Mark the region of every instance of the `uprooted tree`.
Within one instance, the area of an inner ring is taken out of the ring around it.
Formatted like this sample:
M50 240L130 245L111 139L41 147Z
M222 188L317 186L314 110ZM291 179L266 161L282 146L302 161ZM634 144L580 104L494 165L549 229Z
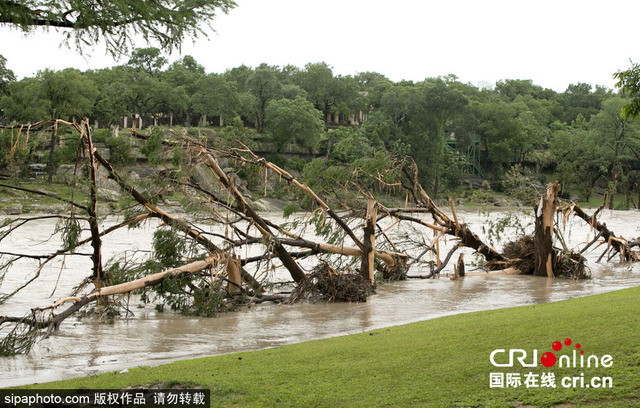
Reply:
M57 258L79 254L78 248L90 248L91 273L73 292L49 305L34 307L24 316L0 316L0 355L28 352L40 333L48 335L70 316L91 304L100 317L128 312L124 304L133 291L143 300L190 314L211 316L248 303L288 302L311 298L346 301L364 301L375 289L377 282L384 279L429 278L440 275L458 249L468 247L485 260L486 273L527 273L546 276L584 277L584 260L580 254L597 242L607 244L609 259L619 252L624 261L638 261L637 243L618 237L575 204L559 208L556 196L558 186L551 184L536 210L536 234L506 245L502 254L491 247L458 218L450 199L450 216L440 209L419 184L416 164L410 159L399 160L382 173L369 174L358 168L346 183L319 194L287 171L255 153L245 145L211 147L212 141L183 134L164 139L152 134L140 134L132 128L131 137L145 141L148 150L177 157L175 168L162 168L162 185L156 188L127 180L93 145L89 123L48 120L34 124L12 127L12 154L40 133L57 132L64 126L79 134L71 197L4 182L1 187L56 199L69 207L65 215L8 218L0 230L0 243L25 225L49 217L56 217L63 247L51 253L20 253L0 249L2 277L16 262L27 259L38 262L33 274L24 284L1 297L2 304L30 285L37 285L45 266ZM295 191L300 200L307 200L315 210L286 224L276 224L254 208L237 179L236 173L248 168L260 177L276 179ZM160 221L153 235L153 250L150 255L124 256L104 261L102 238L124 227L130 228L152 219ZM111 226L103 226L98 185L101 176L113 181L132 202ZM565 247L558 218L565 221L571 213L587 221L598 234L579 254ZM186 191L195 207L192 214L178 216L162 204L162 196L169 188ZM378 188L406 195L404 208L388 208L377 201L367 185L377 182ZM401 223L412 229L412 233L391 239L389 229ZM429 273L415 276L407 273L416 265L430 264ZM444 257L441 249L445 237L456 243ZM198 218L221 227L213 232L203 227ZM459 257L455 275L464 275L464 259ZM278 290L282 282L291 290ZM562 248L554 247L553 242L562 242ZM427 254L435 261L422 261Z

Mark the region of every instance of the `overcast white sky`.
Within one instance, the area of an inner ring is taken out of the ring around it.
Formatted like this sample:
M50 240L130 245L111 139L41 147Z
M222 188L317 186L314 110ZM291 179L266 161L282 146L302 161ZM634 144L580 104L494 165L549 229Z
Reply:
M184 44L181 55L191 55L210 72L221 72L243 64L255 67L263 62L281 66L290 64L302 67L307 63L324 61L334 68L334 74L353 75L359 72L376 71L397 82L403 79L418 81L439 75L456 74L460 80L477 86L503 79L532 79L536 84L562 92L571 83L583 82L613 87L612 73L630 66L629 59L640 62L640 50L635 21L640 12L640 1L566 0L484 0L397 0L393 1L367 0L334 0L312 1L290 0L237 0L238 7L212 23L218 32L193 44L190 39ZM61 69L68 67L84 69L106 67L126 62L126 57L116 63L99 48L92 50L90 57L82 57L73 49L59 48L61 36L53 31L25 36L15 29L0 26L0 53L8 59L8 66L18 77L31 76L44 68ZM173 61L181 56L175 53L168 58Z

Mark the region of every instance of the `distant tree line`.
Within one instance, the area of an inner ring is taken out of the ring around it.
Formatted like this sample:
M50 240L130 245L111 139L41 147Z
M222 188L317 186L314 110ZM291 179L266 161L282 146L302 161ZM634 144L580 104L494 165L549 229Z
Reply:
M310 181L331 178L330 164L352 165L365 159L374 172L399 155L411 155L421 169L421 178L434 195L460 184L465 172L484 175L499 183L514 168L539 174L551 174L560 180L564 189L588 199L598 185L612 192L624 192L628 202L637 206L640 199L640 128L631 116L620 115L623 108L630 100L608 88L581 83L571 85L561 93L536 85L530 80L503 80L490 87L481 88L461 82L453 75L425 79L420 82L405 81L394 82L379 73L367 72L344 76L335 75L327 63L310 63L302 68L289 65L280 67L263 64L255 67L239 66L220 74L207 72L192 56L186 56L170 64L157 48L135 49L126 64L106 69L82 71L70 68L61 71L43 70L34 77L17 80L0 56L0 110L4 121L23 123L49 118L89 117L102 127L121 123L122 117L136 117L148 124L179 126L211 125L216 126L242 125L271 141L277 153L294 144L314 152L322 162L306 166L305 175ZM334 177L345 177L339 171Z

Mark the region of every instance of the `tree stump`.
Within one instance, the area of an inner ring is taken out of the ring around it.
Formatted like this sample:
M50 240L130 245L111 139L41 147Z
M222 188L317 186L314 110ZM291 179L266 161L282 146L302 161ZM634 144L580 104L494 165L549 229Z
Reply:
M535 216L535 223L534 244L535 246L534 259L535 264L534 269L534 275L539 276L543 276L554 277L553 264L553 247L552 243L553 237L553 218L555 213L557 201L557 194L559 190L559 184L557 181L549 184L545 195L541 196L540 202L537 208Z

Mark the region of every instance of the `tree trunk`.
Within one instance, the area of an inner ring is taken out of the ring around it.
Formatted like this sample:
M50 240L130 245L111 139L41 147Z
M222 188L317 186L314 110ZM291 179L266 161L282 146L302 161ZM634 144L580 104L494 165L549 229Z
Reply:
M553 247L552 243L553 233L553 219L556 209L557 195L559 188L559 182L549 183L546 194L540 198L540 202L535 215L535 225L534 242L535 248L534 259L535 263L534 270L534 275L554 277L553 264Z
M96 288L104 287L104 275L102 266L101 249L102 244L100 234L98 222L97 211L98 207L96 165L93 142L91 136L89 122L85 121L81 126L84 125L84 135L88 150L90 163L89 171L90 183L90 197L91 203L87 206L88 210L91 238L91 244L93 251L91 257L93 265L93 281Z
M240 261L234 257L229 257L227 261L227 275L230 282L227 287L227 292L231 295L237 295L241 293L242 281L240 269Z
M331 153L331 150L333 142L333 132L329 132L329 137L327 145L327 151L325 157L325 161L328 161L330 157Z
M282 245L282 243L274 236L269 227L265 222L246 201L242 195L231 182L215 160L205 149L200 148L199 152L203 155L205 162L213 172L223 186L235 199L238 203L239 208L249 217L255 222L258 229L263 235L267 239L271 240L273 245L273 249L285 268L290 272L291 276L296 283L300 283L306 279L306 276L300 267Z
M58 128L56 122L52 131L50 147L49 154L48 179L48 183L52 183L52 180L54 172L54 152L56 144Z
M361 260L361 269L360 273L363 278L369 279L372 284L375 283L375 237L376 211L375 200L370 198L368 202L366 219L365 221L363 245Z
M460 254L457 264L454 267L454 273L455 277L465 277L465 273L464 254Z

